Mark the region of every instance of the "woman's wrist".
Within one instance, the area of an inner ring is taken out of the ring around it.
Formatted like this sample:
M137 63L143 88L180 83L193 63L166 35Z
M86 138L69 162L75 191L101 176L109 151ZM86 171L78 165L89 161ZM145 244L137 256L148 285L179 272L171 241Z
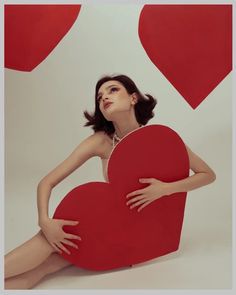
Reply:
M50 218L47 216L42 216L44 217L40 217L38 220L38 225L41 227L46 223L48 222Z
M171 182L170 183L166 183L166 190L165 188L166 194L167 196L175 193L176 191L175 184Z

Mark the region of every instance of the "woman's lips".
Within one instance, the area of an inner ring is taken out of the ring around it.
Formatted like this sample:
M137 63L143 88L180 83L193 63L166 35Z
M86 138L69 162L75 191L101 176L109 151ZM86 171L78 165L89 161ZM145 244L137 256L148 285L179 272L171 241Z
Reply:
M104 107L104 109L106 109L113 103L111 102L107 103Z

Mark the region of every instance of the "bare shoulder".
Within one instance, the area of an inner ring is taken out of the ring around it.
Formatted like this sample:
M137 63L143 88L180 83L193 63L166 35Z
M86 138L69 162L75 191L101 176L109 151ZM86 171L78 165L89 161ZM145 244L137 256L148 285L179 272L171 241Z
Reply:
M93 151L93 156L98 156L102 158L106 157L107 150L108 150L111 148L112 144L112 139L103 131L97 131L86 139L87 144L88 146L89 144Z
M87 138L88 139L89 139L95 143L97 145L104 144L108 141L109 141L110 138L109 137L104 131L98 131L96 132Z

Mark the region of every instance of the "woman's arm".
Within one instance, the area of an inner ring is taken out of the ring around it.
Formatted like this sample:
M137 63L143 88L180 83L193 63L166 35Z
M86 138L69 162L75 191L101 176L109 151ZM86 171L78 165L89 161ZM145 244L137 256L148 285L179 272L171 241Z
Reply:
M91 157L101 154L104 140L103 132L97 132L80 143L76 149L60 164L42 179L39 183L37 189L38 222L46 238L50 244L57 252L62 253L64 250L68 255L70 252L65 245L69 245L75 248L78 248L76 244L71 241L71 239L75 239L82 240L78 235L74 235L64 232L63 227L65 225L77 226L78 221L55 219L49 218L48 213L48 205L51 192L54 187L60 182Z
M54 187L69 175L76 169L78 168L91 157L99 155L101 147L103 143L104 137L102 132L96 132L80 143L72 153L61 163L54 169L45 176L39 183L37 189L37 195L38 217L38 221L39 225L46 219L48 219L48 205L51 192Z
M190 163L190 168L194 173L194 175L192 175L182 180L176 181L168 184L167 194L169 195L174 193L181 192L187 192L201 187L207 185L211 183L216 180L216 175L212 169L197 155L186 145Z
M143 183L151 184L143 189L137 190L128 194L126 197L128 200L126 204L132 209L135 207L140 206L137 211L140 211L149 204L155 200L164 196L167 196L179 192L187 192L209 184L215 180L216 176L214 172L201 158L191 151L191 150L186 144L186 148L189 156L190 168L195 174L184 179L178 181L167 183L154 178L143 178L139 180L142 184Z

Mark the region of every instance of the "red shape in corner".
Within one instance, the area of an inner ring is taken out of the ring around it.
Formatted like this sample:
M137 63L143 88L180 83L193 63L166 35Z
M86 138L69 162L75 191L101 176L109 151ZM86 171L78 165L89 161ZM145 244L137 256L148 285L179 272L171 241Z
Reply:
M189 104L193 109L197 108L199 105L220 82L229 74L232 69L232 5L161 5L144 5L140 15L139 24L139 35L142 45L150 59Z
M70 256L63 252L62 256L76 266L93 270L105 270L128 266L149 260L177 250L179 246L187 192L176 193L156 200L139 212L135 209L130 210L126 203L126 196L129 192L148 186L139 182L139 178L155 178L168 183L188 177L189 173L189 160L185 145L179 136L171 129L162 125L149 125L132 132L122 139L114 149L109 159L108 170L109 183L101 182L91 182L76 187L66 195L56 209L53 218L76 220L80 222L77 226L64 226L65 231L81 236L82 241L72 240L79 246L78 250L66 245L71 252Z
M5 5L5 67L11 69L22 71L31 71L43 61L48 56L70 29L77 18L80 11L81 5Z

